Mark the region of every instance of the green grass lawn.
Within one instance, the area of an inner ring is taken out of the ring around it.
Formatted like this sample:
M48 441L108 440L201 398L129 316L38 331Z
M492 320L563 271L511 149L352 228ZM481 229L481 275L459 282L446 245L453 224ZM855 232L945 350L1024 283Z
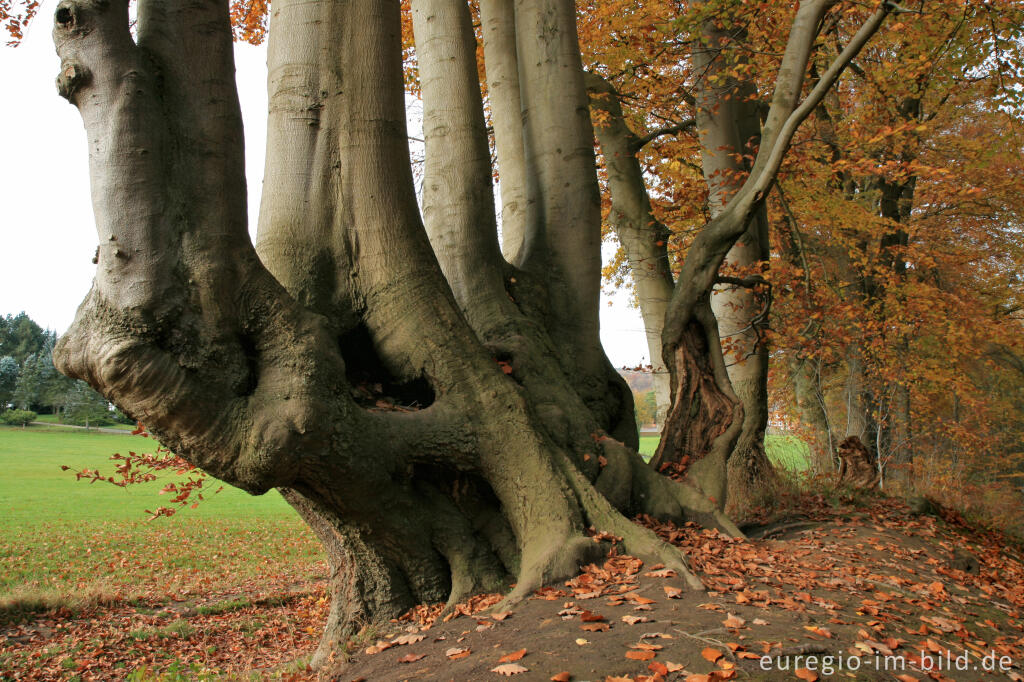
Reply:
M768 434L766 438L766 452L769 458L777 467L781 467L798 472L806 470L810 465L809 459L810 453L806 444L796 436L773 434ZM653 455L660 440L659 436L640 436L639 452L648 459Z
M275 490L259 498L227 486L219 494L211 494L195 509L186 508L171 517L149 521L145 511L168 503L158 491L176 476L170 473L153 482L121 488L104 482L90 483L76 480L73 471L89 468L113 474L112 453L152 452L153 439L81 430L38 426L26 428L0 427L0 615L23 604L73 604L80 600L140 597L164 598L203 587L213 590L233 590L248 582L297 581L323 575L322 552L311 532ZM209 478L210 494L221 484ZM61 471L62 464L73 470Z
M87 468L113 474L112 453L151 452L155 441L142 437L56 427L32 426L25 428L0 426L0 621L9 612L52 605L79 605L114 599L142 598L159 601L191 594L279 588L326 575L321 548L309 530L276 491L257 497L227 486L218 494L210 494L221 484L209 478L207 499L195 509L185 508L172 517L149 521L145 511L168 503L157 491L176 477L170 473L153 482L121 488L103 482L91 483L76 480L73 472ZM807 448L795 437L771 435L768 439L768 455L779 465L799 469L807 467ZM642 437L639 450L649 457L657 447L658 437Z

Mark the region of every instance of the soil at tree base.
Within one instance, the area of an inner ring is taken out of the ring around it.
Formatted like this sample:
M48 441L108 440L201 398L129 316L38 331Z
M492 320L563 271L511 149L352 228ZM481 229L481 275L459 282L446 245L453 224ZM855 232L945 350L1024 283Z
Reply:
M680 592L681 583L669 573L626 556L611 556L567 583L547 587L505 614L492 613L497 596L481 595L459 606L448 621L437 617L442 606L420 607L389 627L368 630L336 659L331 680L498 680L509 674L521 680L675 680L766 679L951 680L1024 679L1024 563L1017 549L997 535L970 530L954 514L940 518L913 514L906 506L887 499L870 500L867 505L829 507L819 497L804 504L805 521L767 528L766 539L732 540L712 531L652 523L661 535L683 548L708 589L707 593ZM111 621L153 618L121 604L62 619L51 614L4 629L0 655L0 679L118 679L144 662L152 670L167 669L165 648L181 665L222 675L253 672L268 679L313 680L317 675L288 660L312 651L327 609L321 585L309 587L282 603L256 604L218 615L200 615L195 602L166 605L185 633L131 654L128 646L103 640ZM43 652L69 647L72 641L84 643L65 663L69 655L43 656ZM942 669L921 670L930 660Z

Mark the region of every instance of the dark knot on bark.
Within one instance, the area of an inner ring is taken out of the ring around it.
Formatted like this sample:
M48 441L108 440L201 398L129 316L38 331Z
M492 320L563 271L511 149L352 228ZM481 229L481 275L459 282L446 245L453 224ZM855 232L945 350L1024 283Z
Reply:
M74 30L78 24L79 15L77 6L69 2L63 2L59 4L55 13L55 24L61 29L69 32Z
M60 95L69 101L73 101L74 93L81 87L87 83L90 77L90 72L83 65L73 62L66 62L61 65L61 70L56 80L57 89Z

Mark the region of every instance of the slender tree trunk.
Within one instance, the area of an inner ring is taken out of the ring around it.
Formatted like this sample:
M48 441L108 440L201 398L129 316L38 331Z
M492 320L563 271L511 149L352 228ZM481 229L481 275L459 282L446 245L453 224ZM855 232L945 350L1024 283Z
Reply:
M497 153L501 200L502 236L502 251L506 259L518 267L523 263L527 213L526 175L523 139L522 108L520 90L518 57L516 45L514 0L481 0L480 7L488 96L494 128L495 145Z
M768 420L768 348L765 338L770 292L766 286L757 287L720 284L711 298L711 305L719 326L730 384L743 406L743 426L728 463L729 510L736 518L742 518L763 501L774 483L773 469L765 454L764 443ZM719 215L751 169L753 157L761 141L760 119L755 85L746 77L747 61L743 51L732 49L746 41L745 31L728 30L717 20L705 22L702 33L702 47L694 56L694 69L701 74L696 96L696 117L701 145L703 171L709 190L709 209L712 217ZM761 204L754 213L744 233L731 248L725 259L724 268L727 274L758 275L767 270L769 255L769 229L766 208Z
M663 425L671 403L670 381L667 367L662 357L661 334L674 283L670 266L667 247L669 235L667 228L654 217L637 154L641 141L625 122L617 93L607 81L596 74L588 73L585 78L591 97L591 110L602 114L605 124L596 127L596 133L604 158L612 204L609 222L625 251L634 283L646 335L657 406L656 422Z

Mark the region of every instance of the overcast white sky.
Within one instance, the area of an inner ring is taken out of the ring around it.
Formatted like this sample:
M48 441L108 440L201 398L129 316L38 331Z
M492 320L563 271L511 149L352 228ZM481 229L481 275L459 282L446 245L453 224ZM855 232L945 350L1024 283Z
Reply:
M58 0L46 0L20 48L0 47L0 140L0 316L24 311L39 324L63 334L90 286L95 267L91 262L97 244L89 193L86 140L78 111L57 95L54 80L60 67L50 36L50 18ZM250 221L254 227L262 182L266 124L265 49L240 44L235 48L238 83L246 134ZM631 366L647 362L646 344L639 312L629 307L624 294L602 302L602 340L615 366Z

